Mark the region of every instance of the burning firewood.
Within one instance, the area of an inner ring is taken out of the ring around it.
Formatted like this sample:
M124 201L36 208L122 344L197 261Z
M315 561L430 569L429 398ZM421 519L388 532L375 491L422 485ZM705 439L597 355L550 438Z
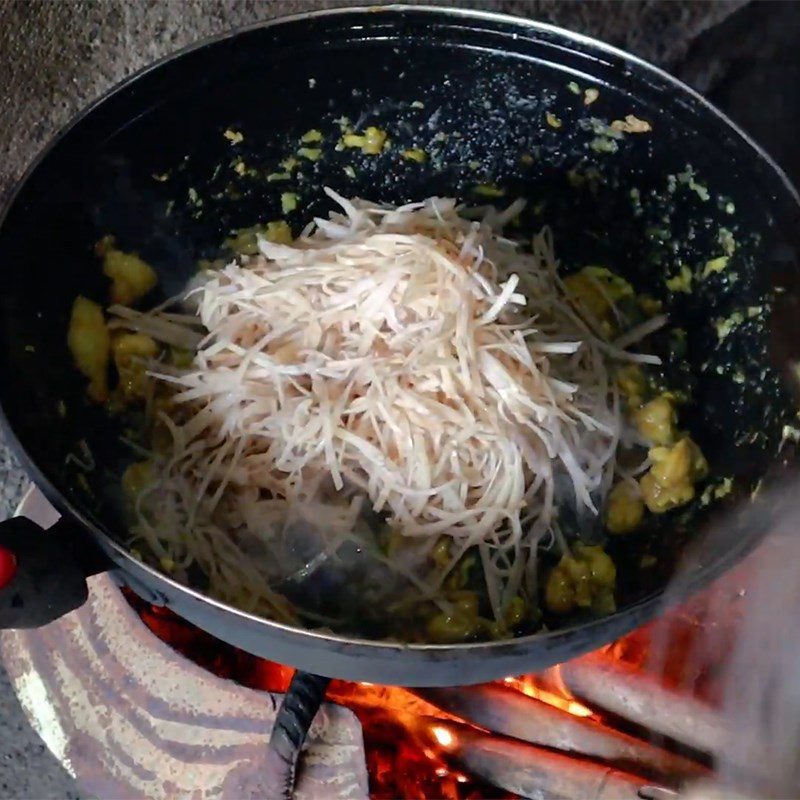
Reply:
M576 695L595 705L624 719L705 753L719 752L729 734L722 718L713 708L691 696L673 691L666 687L653 676L625 663L598 654L570 661L561 666L561 676L570 690Z
M479 776L496 787L536 800L558 797L579 800L642 800L638 790L647 782L633 775L569 755L559 753L506 737L482 732L465 725L423 716L417 720L417 730L423 746L429 749L441 751L460 768Z
M417 691L422 697L440 708L490 731L558 750L582 755L588 758L597 759L646 775L656 775L672 783L681 779L705 774L706 770L697 763L610 728L592 719L578 716L499 684L485 684L471 687L426 689Z

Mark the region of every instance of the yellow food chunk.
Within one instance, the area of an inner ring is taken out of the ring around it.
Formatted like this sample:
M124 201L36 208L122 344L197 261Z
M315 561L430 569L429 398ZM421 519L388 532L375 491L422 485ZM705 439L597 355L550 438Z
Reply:
M496 621L483 618L479 618L479 630L490 639L495 640L500 640L509 638L510 634L507 626Z
M267 222L266 229L264 235L267 240L274 243L283 244L291 244L293 239L291 230L288 224L283 220Z
M431 552L431 559L438 569L446 569L450 562L450 537L441 537L434 546Z
M473 187L473 192L477 195L490 198L499 198L505 195L505 189L489 184L480 184Z
M297 152L298 155L311 161L317 161L321 157L322 151L320 148L314 148L300 147Z
M647 508L654 513L662 513L682 505L692 500L694 496L694 488L691 482L686 481L665 487L660 485L656 480L652 472L648 472L639 481L640 488Z
M601 589L596 592L593 598L591 609L596 616L606 616L614 613L617 610L614 591L613 589Z
M734 329L744 321L744 314L740 311L734 311L728 318L716 319L713 323L720 341L727 337Z
M652 127L649 122L640 119L631 114L627 114L624 120L613 120L610 127L614 130L621 131L627 133L643 133L651 131Z
M428 634L433 642L450 643L463 641L472 637L477 633L481 625L481 621L478 616L479 602L477 594L471 591L460 590L448 592L447 600L451 607L446 611L437 614L428 621ZM437 544L440 560L444 553L444 545L450 545L446 539L441 539Z
M667 486L685 480L694 482L706 476L708 471L707 462L699 448L689 437L684 437L671 448L663 447L652 448L649 454L653 464L650 470L660 485Z
M557 566L549 573L545 589L545 604L550 611L557 614L566 614L575 609L575 588L572 580L566 572Z
M256 225L251 227L238 230L235 235L225 240L225 246L234 252L240 255L256 255L258 252L257 239L257 235L265 232L265 227L260 225Z
M703 479L708 476L709 469L708 462L697 444L690 437L686 437L682 440L686 442L691 454L691 468L690 475L692 480L696 482Z
M281 206L283 214L287 214L296 209L298 202L298 196L296 193L288 192L281 193Z
M580 273L565 278L564 282L569 298L595 318L600 319L606 315L610 307L607 301L588 277Z
M729 256L721 256L716 258L708 260L705 264L702 274L702 278L705 278L714 273L720 273L724 271L729 263Z
M122 478L122 488L128 500L134 501L149 484L153 482L154 478L153 466L151 462L147 461L131 463L124 472Z
M579 273L591 279L593 283L601 288L605 296L615 302L627 297L634 297L634 292L632 286L628 281L616 274L606 267L596 266L585 266Z
M379 154L385 145L387 138L386 132L374 126L369 126L364 133L364 143L362 147L362 152L366 154Z
M427 628L431 641L438 643L455 643L467 640L475 635L479 627L479 621L477 616L455 612L451 613L439 613L429 621Z
M687 441L683 439L672 447L656 447L651 449L649 454L652 464L650 471L657 483L663 487L669 487L685 481L691 481L692 453Z
M584 93L584 105L589 106L598 99L600 93L598 89L594 88L587 88Z
M718 234L718 241L724 252L728 257L732 256L736 249L737 243L734 236L731 231L724 227L720 227Z
M96 252L103 257L103 273L112 280L111 293L112 302L129 305L145 295L156 286L158 279L154 269L137 255L116 249L113 245L113 237L106 237L96 246Z
M661 513L689 502L695 495L694 483L708 475L708 464L698 446L689 437L685 437L672 447L655 447L649 452L653 464L649 472L642 477L639 482L644 500L649 510L655 513Z
M614 486L609 494L606 512L606 527L611 534L623 534L633 532L640 524L644 515L644 502L639 491L628 482L620 482Z
M238 230L234 236L225 240L225 245L235 253L249 256L258 254L258 235L262 236L272 243L291 244L292 240L291 228L285 220L270 221L266 225L258 224Z
M515 628L523 622L527 615L528 611L527 603L522 596L515 595L509 603L504 613L504 621L509 628Z
M224 137L229 140L231 144L236 145L242 142L244 138L243 134L239 131L228 128L223 133Z
M420 149L408 149L401 152L403 159L415 161L419 163L423 163L427 160L427 155L425 151Z
M469 576L472 568L476 562L474 556L470 555L461 559L461 561L454 567L446 580L444 585L447 590L461 590L466 586L469 580ZM448 558L442 568L445 568L450 562L449 552Z
M638 296L637 300L640 308L647 316L652 317L661 313L663 309L663 305L661 301L657 300L650 296L645 294L643 294Z
M692 289L692 281L693 277L691 269L686 265L681 265L677 274L670 278L666 279L665 284L670 291L676 292L691 293Z
M364 154L371 155L377 155L383 150L387 140L387 133L381 129L371 126L365 129L363 136L351 133L346 133L342 139L342 144L346 147L356 147L361 149Z
M110 338L101 306L79 295L73 303L68 332L68 346L78 369L89 379L88 394L96 402L105 402L108 398L108 385L107 372L110 353Z
M637 429L645 439L656 445L667 445L674 442L676 434L677 415L672 401L663 395L650 401L639 409L634 416L634 421Z
M560 128L562 125L562 121L550 111L547 111L545 115L546 119L548 125L556 129Z
M172 346L169 351L170 362L176 367L183 369L188 368L193 363L194 354L189 350Z
M362 148L365 142L364 136L352 133L346 133L341 140L345 147L358 148Z
M597 320L602 321L607 317L611 309L611 303L615 303L625 297L630 297L634 295L633 289L629 283L604 267L586 266L577 273L564 279L564 284L570 299Z
M553 569L548 577L545 588L545 604L550 611L557 614L566 614L578 608L585 608L599 614L609 613L615 609L614 594L616 579L616 569L612 560L600 546L576 545L571 555L564 555L558 565Z
M477 616L478 610L478 598L476 592L466 591L461 591L453 592L448 596L448 600L452 603L454 611L465 616Z
M149 336L139 333L129 333L118 336L113 342L112 347L114 360L119 376L119 387L124 397L128 399L144 396L146 378L147 360L155 357L159 349L155 341Z
M722 479L721 483L713 488L713 493L714 499L720 499L730 494L733 488L733 481L729 476Z
M590 564L592 579L597 586L603 588L614 588L616 580L616 568L613 561L609 555L598 545L591 546L587 545L581 545L576 548L578 556L585 559Z
M647 382L641 367L635 364L631 364L623 367L618 370L615 377L615 382L621 393L626 400L630 408L636 408L642 404L642 400L647 388Z

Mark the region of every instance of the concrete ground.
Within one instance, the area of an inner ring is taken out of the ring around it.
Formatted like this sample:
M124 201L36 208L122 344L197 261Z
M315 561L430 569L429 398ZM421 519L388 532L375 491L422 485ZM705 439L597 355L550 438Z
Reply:
M29 159L75 112L128 74L199 39L277 15L342 5L338 0L169 0L159 2L130 0L51 2L46 0L14 0L0 4L0 199ZM570 0L482 0L478 2L441 3L445 5L465 5L533 17L594 35L663 64L674 64L702 31L724 18L745 0L658 2L651 1L619 3L608 0L577 2Z
M33 156L76 111L131 72L198 39L278 14L335 5L335 2L224 0L109 0L103 3L76 1L7 0L0 4L0 203ZM672 69L717 100L773 152L796 177L800 177L800 152L792 145L800 113L793 90L800 75L800 59L793 44L800 33L800 4L753 4L741 10L744 0L725 2L666 2L655 0L620 3L604 0L588 3L565 0L509 0L461 4L536 17L603 38ZM74 781L62 769L31 730L4 675L0 669L0 798L77 798ZM0 520L10 515L27 481L0 440Z

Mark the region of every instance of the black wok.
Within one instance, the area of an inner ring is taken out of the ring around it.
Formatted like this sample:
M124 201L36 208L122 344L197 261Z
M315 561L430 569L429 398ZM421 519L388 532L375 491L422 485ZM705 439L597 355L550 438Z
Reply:
M282 19L199 45L126 81L75 121L32 166L13 197L0 226L0 418L23 464L64 518L47 535L19 519L0 526L0 542L16 553L20 571L0 593L0 622L6 626L39 625L79 605L85 597L85 574L110 567L133 590L247 651L323 675L403 685L463 684L537 670L608 642L655 614L664 587L686 546L765 476L782 469L777 447L793 410L779 373L790 352L772 347L769 328L796 296L798 193L767 155L713 107L668 75L615 49L548 26L494 14L389 6L380 10L351 9ZM734 491L724 501L668 514L644 534L611 545L621 576L619 611L603 619L574 619L564 628L508 641L447 646L393 644L296 629L225 606L137 561L120 544L125 530L114 498L121 468L130 457L114 421L88 401L65 344L71 302L78 293L103 300L108 289L91 249L108 232L157 267L163 294L174 293L232 230L281 216L279 196L289 186L264 180L310 127L333 136L340 116L389 130L393 147L375 158L334 151L302 167L300 210L289 217L295 227L330 207L321 187L393 203L439 194L474 199L474 185L488 183L531 201L520 234L549 223L566 270L590 263L608 264L665 303L674 326L686 330L685 343L664 341L676 351L666 369L667 382L691 389L693 401L681 417L710 459L712 476L733 478ZM698 587L723 571L754 544L762 530L748 523L734 548L706 553L689 584ZM735 246L727 271L693 281L689 291L667 290L666 279L719 255L723 228L734 236ZM624 119L629 113L652 123L652 133L627 135L612 144L589 118ZM712 323L742 309L762 307L722 339ZM88 472L68 456L85 439L98 466ZM432 156L424 165L397 157L404 147L425 147ZM568 83L600 89L599 98L588 107ZM222 135L229 127L245 135L237 145ZM545 123L546 110L557 116L560 127ZM641 568L643 555L655 557L655 567Z

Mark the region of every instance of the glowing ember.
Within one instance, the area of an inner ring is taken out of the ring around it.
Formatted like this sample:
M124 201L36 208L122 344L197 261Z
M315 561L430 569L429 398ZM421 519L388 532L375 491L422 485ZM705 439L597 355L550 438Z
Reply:
M454 743L454 738L452 733L447 729L441 726L432 726L431 731L439 744L446 749L450 748Z

